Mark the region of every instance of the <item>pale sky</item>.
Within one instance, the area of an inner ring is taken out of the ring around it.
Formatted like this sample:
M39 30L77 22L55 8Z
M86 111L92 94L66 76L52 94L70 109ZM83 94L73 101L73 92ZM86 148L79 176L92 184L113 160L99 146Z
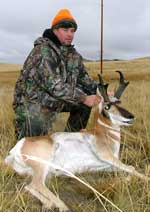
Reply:
M20 63L22 64L33 47L34 40L41 36L43 32L46 28L50 28L52 19L60 9L65 8L69 9L76 20L78 24L78 29L75 35L75 38L73 43L78 51L82 54L82 56L88 59L99 59L100 53L100 12L101 0L7 0L1 1L0 12L0 39L1 43L0 48L0 63L6 62L9 63ZM104 0L104 55L105 59L133 59L133 58L150 56L150 0Z

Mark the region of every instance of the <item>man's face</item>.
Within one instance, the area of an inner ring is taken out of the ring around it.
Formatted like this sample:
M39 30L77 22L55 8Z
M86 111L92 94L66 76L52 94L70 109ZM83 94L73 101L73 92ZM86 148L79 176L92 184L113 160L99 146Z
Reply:
M54 33L57 37L61 43L62 44L67 45L67 46L71 44L73 40L75 32L75 29L73 28L57 28L59 29L54 29L53 31Z

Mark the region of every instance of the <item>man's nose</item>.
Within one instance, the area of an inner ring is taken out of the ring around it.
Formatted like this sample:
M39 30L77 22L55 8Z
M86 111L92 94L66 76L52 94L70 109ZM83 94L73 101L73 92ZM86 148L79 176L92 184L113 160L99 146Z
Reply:
M73 33L69 31L68 34L67 32L68 37L73 37Z

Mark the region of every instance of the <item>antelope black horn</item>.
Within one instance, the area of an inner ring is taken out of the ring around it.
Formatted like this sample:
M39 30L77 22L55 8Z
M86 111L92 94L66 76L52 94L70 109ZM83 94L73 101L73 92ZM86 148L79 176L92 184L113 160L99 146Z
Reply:
M118 72L120 75L120 81L119 86L114 95L114 98L115 96L118 100L120 98L123 92L129 83L130 82L125 82L125 80L122 72L120 71L115 71Z
M107 93L108 84L104 84L102 77L99 73L98 75L99 81L98 88L100 92L103 97L105 102L109 102L110 101Z

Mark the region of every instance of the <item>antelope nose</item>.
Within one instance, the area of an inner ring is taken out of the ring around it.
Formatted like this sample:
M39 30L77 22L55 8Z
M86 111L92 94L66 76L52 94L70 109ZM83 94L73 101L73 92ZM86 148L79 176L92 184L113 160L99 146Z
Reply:
M134 115L132 114L130 114L128 118L133 119L134 119Z

